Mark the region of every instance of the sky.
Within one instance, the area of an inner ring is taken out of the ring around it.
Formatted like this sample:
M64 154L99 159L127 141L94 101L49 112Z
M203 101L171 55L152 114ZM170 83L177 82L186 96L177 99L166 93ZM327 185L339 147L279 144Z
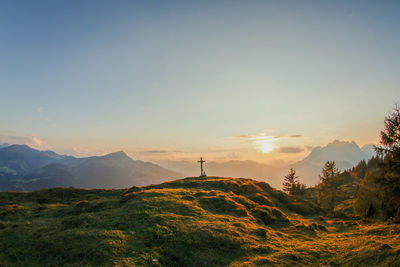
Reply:
M147 160L174 159L193 159L201 155L216 161L251 159L260 162L287 162L300 160L315 146L325 145L334 140L353 140L361 145L378 142L384 118L400 98L400 2L396 1L103 1L6 1L0 1L0 142L26 143L34 147L80 156L94 155L123 150L135 158Z

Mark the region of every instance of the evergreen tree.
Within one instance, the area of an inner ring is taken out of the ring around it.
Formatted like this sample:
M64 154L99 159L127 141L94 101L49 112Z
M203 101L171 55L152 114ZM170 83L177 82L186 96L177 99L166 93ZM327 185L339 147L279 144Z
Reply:
M320 182L316 187L318 191L317 194L318 200L317 198L317 203L325 202L331 214L334 214L334 210L335 206L337 189L340 184L338 179L340 172L336 166L336 163L333 161L327 161L323 168L320 176L319 174Z
M375 182L377 175L377 171L372 169L367 172L361 183L357 192L357 197L354 208L355 212L359 215L365 218L368 217L380 217L382 212L381 205L382 204L379 195L379 191Z
M382 199L382 205L387 217L395 216L400 220L400 109L398 105L396 105L392 113L385 118L385 129L379 134L381 135L380 146L375 147L376 150L379 156L383 158L383 162L380 165L381 175L377 176L376 182L379 186Z
M291 168L288 175L284 176L283 187L283 191L291 195L295 195L300 187L300 185L298 181L298 176L296 176L296 171L292 168Z
M380 132L381 139L380 142L381 146L376 146L375 148L378 153L382 156L392 153L398 152L400 149L400 109L399 105L395 105L394 109L392 113L385 117L385 122L384 120L385 127L384 131Z
M283 183L282 182L283 187L283 191L290 195L301 195L305 193L306 191L306 185L304 184L299 183L298 178L300 177L296 176L296 171L292 168L290 168L289 173L288 175L284 176Z
M294 194L297 195L302 195L306 193L306 185L304 184L300 184L302 183L297 182L294 187Z
M355 213L365 218L368 217L382 218L384 214L382 198L382 191L377 183L377 179L382 175L382 170L378 167L383 164L382 158L378 157L372 157L366 164L364 169L364 164L360 162L353 170L358 170L359 177L362 178L358 186L356 193L356 199L355 203L354 208Z

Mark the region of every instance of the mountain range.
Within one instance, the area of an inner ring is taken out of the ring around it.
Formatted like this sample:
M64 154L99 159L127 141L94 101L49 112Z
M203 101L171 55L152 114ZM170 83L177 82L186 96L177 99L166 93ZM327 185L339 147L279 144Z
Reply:
M122 151L113 153L103 156L98 156L82 158L77 158L72 156L60 155L52 151L40 151L32 148L26 145L11 145L0 148L0 191L12 190L23 191L28 191L46 188L64 186L71 186L83 188L124 188L132 186L140 186L163 182L181 176L180 174L159 166L153 163L136 160L131 159L127 154Z
M53 187L70 186L85 188L124 188L132 186L143 186L168 181L174 178L185 176L199 176L199 165L194 161L160 161L156 164L132 159L122 151L116 152L102 156L97 156L81 158L58 154L52 151L40 151L25 145L16 145L0 144L0 191L12 190L27 191ZM280 188L283 176L287 174L290 168L295 168L300 181L311 187L319 182L318 176L326 160L335 161L341 170L347 169L356 165L359 161L371 158L375 153L372 145L366 145L361 148L354 142L340 141L336 140L323 147L315 147L307 157L297 162L279 167L269 164L260 163L249 160L234 160L223 162L206 162L205 168L207 175L231 177L249 177L270 183L274 187Z
M281 187L283 176L287 174L290 168L294 168L299 176L299 180L309 186L313 186L319 182L318 175L326 161L335 161L339 169L344 170L355 166L359 161L368 159L375 155L375 152L372 144L365 145L361 148L354 142L340 141L336 140L323 147L315 147L306 158L291 164L280 166L275 166L271 164L260 163L249 160L234 160L223 162L214 162L210 161L205 163L205 168L207 175L217 176L240 177L251 177L258 180L265 181L277 188ZM159 165L183 174L185 176L199 176L199 167L196 162L163 160L157 162Z

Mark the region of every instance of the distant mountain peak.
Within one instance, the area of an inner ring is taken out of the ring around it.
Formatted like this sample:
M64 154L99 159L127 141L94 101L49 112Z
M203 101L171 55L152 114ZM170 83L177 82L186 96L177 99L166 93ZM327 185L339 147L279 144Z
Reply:
M346 141L334 140L333 142L329 143L324 147L318 147L314 148L311 152L304 160L308 160L320 162L324 162L328 160L339 161L346 161L350 162L354 164L358 163L361 159L369 158L354 141Z
M104 157L111 158L130 158L125 152L121 150L122 151L113 152L105 155Z
M340 148L350 146L355 146L360 147L353 141L348 141L334 140L333 142L329 143L328 143L326 147L329 148Z
M353 141L347 141L335 140L329 143L325 146L319 146L314 148L308 156L304 159L292 165L307 184L311 185L315 185L318 181L318 175L326 161L335 161L339 169L343 170L348 169L354 166L362 160L368 160L371 156L363 150Z
M32 151L36 150L32 148L27 145L23 144L12 144L14 145L10 145L4 148L5 150L15 152L22 152L28 151Z
M63 155L60 155L53 151L49 150L44 151L33 148L25 144L13 144L2 148L1 152L2 151L7 153L7 152L30 155L33 156L38 157L38 155L50 158L59 159L65 158L67 156Z

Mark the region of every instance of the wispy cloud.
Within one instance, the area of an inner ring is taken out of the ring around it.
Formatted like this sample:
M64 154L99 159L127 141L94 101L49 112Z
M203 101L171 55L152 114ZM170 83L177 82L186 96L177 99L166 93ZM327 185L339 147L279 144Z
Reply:
M164 150L148 150L143 153L156 154L169 153L172 151Z
M282 146L275 152L282 153L299 153L304 151L306 149L299 147Z
M255 137L253 136L255 135L245 134L241 134L243 135L239 135L235 136L235 138L239 138L240 139L241 138L246 139Z
M295 135L285 136L288 138L302 138L303 136L304 135L297 134Z
M256 134L243 134L232 137L231 138L244 141L247 142L257 142L270 141L280 139L285 139L300 138L304 137L304 136L300 134L286 135L271 135L264 132Z

